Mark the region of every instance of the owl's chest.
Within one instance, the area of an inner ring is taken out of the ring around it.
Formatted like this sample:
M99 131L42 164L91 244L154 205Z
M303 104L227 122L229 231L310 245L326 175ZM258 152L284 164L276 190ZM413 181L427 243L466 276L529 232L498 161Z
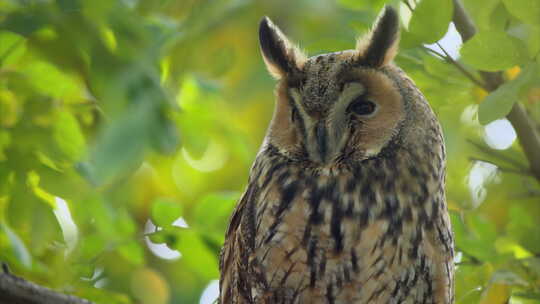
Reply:
M328 294L328 285L345 292L340 295L345 299L351 299L359 296L356 288L351 288L351 295L347 295L345 285L356 286L360 284L369 290L371 282L389 280L397 274L407 275L411 250L419 246L421 232L416 224L419 212L411 206L403 205L404 198L396 192L384 192L384 181L369 183L357 180L352 174L314 179L279 178L262 188L254 205L255 229L255 250L250 259L254 270L264 277L268 285L306 288L315 293Z

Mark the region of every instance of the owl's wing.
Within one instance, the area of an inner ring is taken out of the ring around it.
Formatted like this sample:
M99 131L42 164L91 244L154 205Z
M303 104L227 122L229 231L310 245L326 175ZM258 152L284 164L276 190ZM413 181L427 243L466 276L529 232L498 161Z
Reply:
M251 290L251 283L247 277L248 275L248 258L253 249L252 241L254 236L254 231L251 224L254 220L252 211L255 201L256 185L250 184L240 199L232 215L226 232L224 245L220 255L220 303L252 303Z
M433 261L435 266L434 286L434 292L437 303L454 303L454 245L453 234L451 228L450 218L446 212L443 212L441 216L436 223L436 227L431 232L427 233L427 237L430 241L434 250L426 252L429 258Z

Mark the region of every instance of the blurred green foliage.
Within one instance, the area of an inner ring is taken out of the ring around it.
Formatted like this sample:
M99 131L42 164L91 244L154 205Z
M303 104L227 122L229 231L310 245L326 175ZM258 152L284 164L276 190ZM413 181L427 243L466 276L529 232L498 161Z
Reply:
M294 40L298 41L311 54L353 48L357 35L366 32L385 2L399 7L406 27L402 34L402 47L396 61L414 80L434 107L444 128L448 153L448 198L458 249L456 298L459 303L523 303L540 303L540 187L527 171L527 163L517 141L500 151L488 145L484 127L478 123L477 112L483 125L506 115L515 101L521 101L538 124L540 117L540 2L523 0L464 0L480 32L462 47L462 59L467 70L504 70L507 83L486 98L487 93L424 44L438 41L446 32L452 17L452 1L421 0L413 13L403 2L378 0L261 1L237 0L4 0L0 2L0 259L8 262L17 273L33 281L101 303L197 303L206 284L218 278L218 255L228 218L246 182L249 168L263 137L273 109L273 80L268 76L258 52L257 25L262 15L269 15ZM148 249L149 242L163 244L182 253L175 261L161 258Z

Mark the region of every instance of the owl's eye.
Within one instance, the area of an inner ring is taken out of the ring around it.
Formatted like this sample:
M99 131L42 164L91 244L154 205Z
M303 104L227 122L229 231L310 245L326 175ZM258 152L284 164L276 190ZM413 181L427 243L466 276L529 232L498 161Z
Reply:
M373 102L362 97L359 97L354 100L351 103L349 107L349 111L361 116L365 116L373 114L375 112L377 105Z

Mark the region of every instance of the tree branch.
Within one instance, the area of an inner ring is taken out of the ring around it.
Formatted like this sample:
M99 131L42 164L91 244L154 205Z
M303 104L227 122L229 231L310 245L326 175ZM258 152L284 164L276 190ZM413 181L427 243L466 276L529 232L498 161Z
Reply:
M0 272L0 303L19 304L92 304L92 302L72 296L59 293L47 288L38 285L13 275L9 272L6 264L2 264L3 272Z
M529 175L532 175L532 173L526 165L510 157L509 157L502 152L498 150L490 149L490 148L475 141L470 139L467 139L467 143L468 142L481 152L485 153L485 154L498 159L507 163L511 165L516 169L529 173Z
M452 64L459 70L468 78L477 85L485 89L486 89L486 85L481 81L479 80L473 75L460 63L452 58L449 54L442 46L439 42L436 42L437 46L443 51L444 55L444 59L448 62Z
M529 162L531 171L539 182L540 180L540 138L533 122L527 114L524 108L521 104L516 102L507 117L512 124L518 136L520 143Z
M539 183L540 181L540 138L533 122L530 118L521 104L517 101L513 107L507 118L515 129L520 144L529 163L530 169ZM454 10L453 21L457 30L461 36L464 43L473 37L476 32L476 29L472 20L465 10L460 0L453 0L454 6ZM481 75L484 80L485 86L490 92L498 88L503 83L502 72L480 72Z
M461 37L463 42L467 41L475 35L476 29L472 20L465 10L462 4L459 0L453 0L454 7L453 20L455 26Z

